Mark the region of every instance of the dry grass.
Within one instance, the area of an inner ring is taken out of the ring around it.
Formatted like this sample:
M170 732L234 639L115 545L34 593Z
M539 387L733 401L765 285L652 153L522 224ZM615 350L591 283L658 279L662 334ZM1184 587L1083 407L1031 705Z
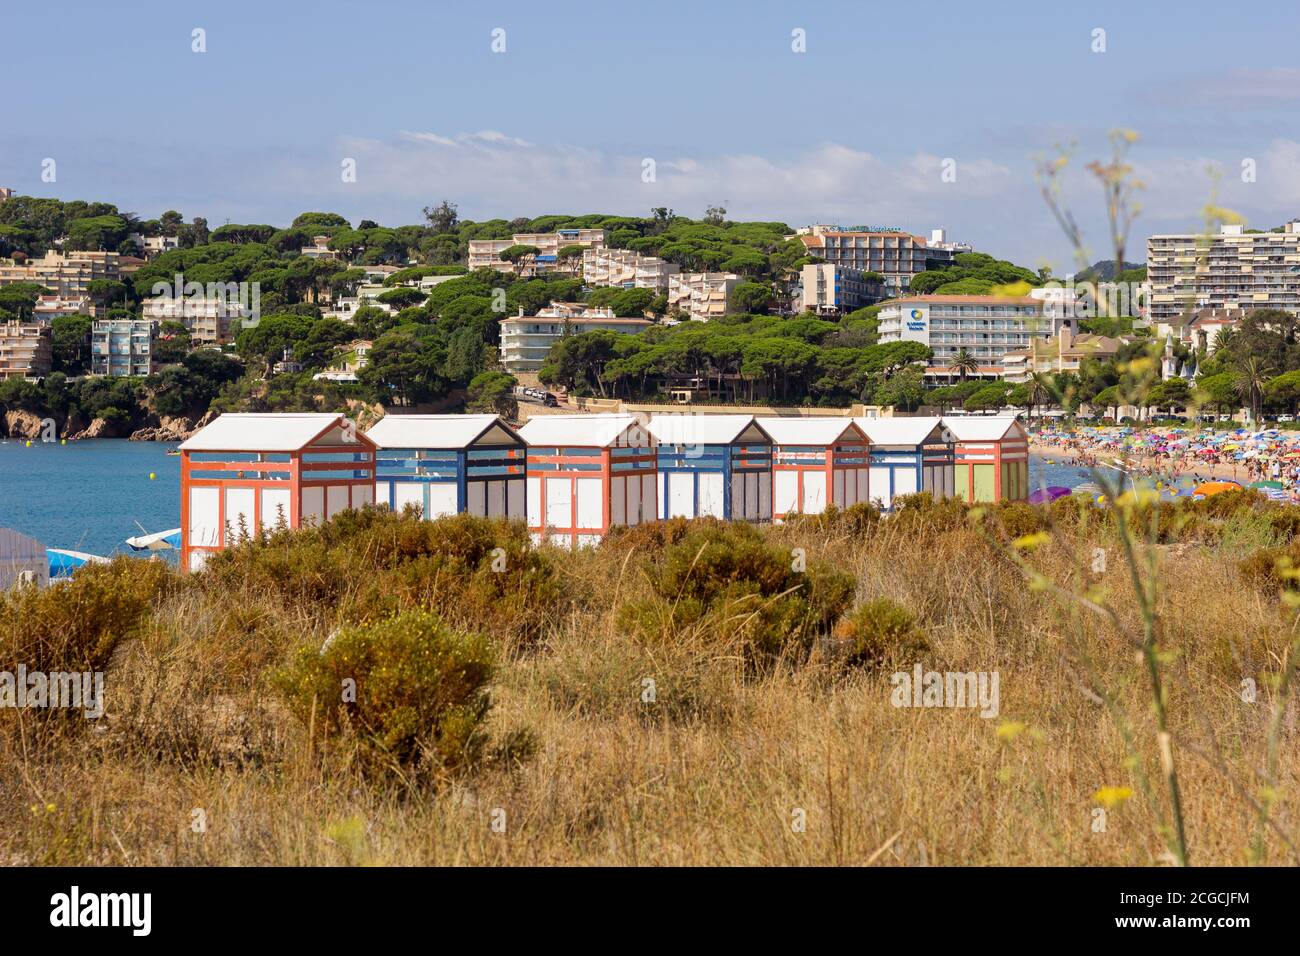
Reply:
M793 864L949 864L1146 865L1166 859L1155 811L1168 815L1144 666L1111 624L1027 587L1021 570L984 532L950 516L935 522L897 518L846 531L828 523L764 531L774 547L798 548L855 576L858 602L887 596L912 612L928 638L927 669L999 672L1001 714L985 720L972 710L895 708L888 673L845 668L824 639L807 658L788 658L755 673L732 643L694 631L673 642L639 640L619 628L620 609L649 595L645 546L546 556L566 599L549 603L541 639L504 646L486 730L496 742L528 730L535 753L411 788L366 775L352 758L358 743L344 735L315 743L270 690L268 674L299 646L322 643L337 623L335 605L305 602L196 579L161 589L147 618L115 651L108 675L109 715L94 728L32 743L30 719L0 724L0 861L56 864ZM1277 542L1239 531L1161 547L1160 642L1192 864L1250 862L1277 674L1293 637L1293 614L1276 592L1242 583L1235 565L1252 548ZM1140 628L1140 616L1109 530L1058 532L1025 560L1056 581L1095 584L1126 624ZM1299 759L1293 706L1282 722L1272 820L1259 861L1295 864ZM1136 785L1124 739L1097 695L1111 693L1154 790L1149 803ZM1135 795L1107 810L1104 833L1094 831L1098 788L1131 787ZM1094 545L1110 549L1106 574L1087 571ZM1250 677L1260 688L1257 703L1243 703L1240 682ZM654 703L643 702L647 680L654 680ZM439 597L424 590L421 600L439 610Z

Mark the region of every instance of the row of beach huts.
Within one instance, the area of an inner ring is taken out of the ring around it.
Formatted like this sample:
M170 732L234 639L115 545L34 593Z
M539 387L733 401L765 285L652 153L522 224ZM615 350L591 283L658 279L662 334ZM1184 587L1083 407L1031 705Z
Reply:
M626 414L535 416L517 431L496 415L389 415L365 432L338 414L224 414L181 445L181 567L196 570L210 554L258 530L315 524L341 511L378 503L398 510L413 504L429 519L460 512L525 520L532 535L572 546L594 545L615 525L632 526L661 518L706 516L755 522L780 521L787 515L870 502L888 510L897 496L919 492L974 501L1023 500L1029 493L1027 433L1019 420L1007 417L936 418L769 417L732 414L663 414L643 418Z

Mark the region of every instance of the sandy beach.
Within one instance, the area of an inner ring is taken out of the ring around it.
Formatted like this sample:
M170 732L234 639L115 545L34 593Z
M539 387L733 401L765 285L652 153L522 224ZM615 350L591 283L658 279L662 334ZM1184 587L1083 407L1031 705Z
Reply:
M1251 480L1242 462L1215 462L1201 461L1189 462L1186 467L1180 467L1181 463L1162 460L1157 463L1152 456L1138 454L1127 457L1131 472L1144 476L1154 476L1168 479L1189 476L1206 480L1225 479L1247 483ZM1092 464L1109 464L1122 457L1110 451L1095 455L1083 449L1072 449L1053 444L1046 444L1031 436L1030 453L1052 462L1067 462L1085 467Z

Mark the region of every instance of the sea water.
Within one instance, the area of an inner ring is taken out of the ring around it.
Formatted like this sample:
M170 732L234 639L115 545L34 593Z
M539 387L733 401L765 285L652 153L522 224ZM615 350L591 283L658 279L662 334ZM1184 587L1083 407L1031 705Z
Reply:
M47 547L82 551L102 555L131 551L123 542L132 536L177 528L179 524L180 457L167 455L177 444L109 439L82 440L63 444L10 439L0 442L0 527L12 528L43 543Z

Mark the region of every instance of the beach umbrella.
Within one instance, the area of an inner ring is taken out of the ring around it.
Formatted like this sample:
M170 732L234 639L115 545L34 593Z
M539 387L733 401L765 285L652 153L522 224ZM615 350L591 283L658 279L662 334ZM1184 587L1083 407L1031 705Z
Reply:
M1204 483L1198 486L1194 490L1194 494L1208 497L1220 493L1231 491L1241 490L1241 486L1235 482L1218 480Z
M141 535L128 538L125 542L132 550L137 551L149 550L154 551L180 549L181 529L177 528L173 530Z
M1060 486L1050 486L1048 487L1039 489L1031 493L1028 497L1028 503L1035 504L1050 502L1067 495L1071 494L1071 488Z
M88 564L95 563L108 563L110 559L100 556L71 550L47 548L46 552L49 563L49 579L70 577L75 570Z
M1253 489L1282 489L1285 487L1281 482L1273 480L1261 480L1250 483L1247 487Z

